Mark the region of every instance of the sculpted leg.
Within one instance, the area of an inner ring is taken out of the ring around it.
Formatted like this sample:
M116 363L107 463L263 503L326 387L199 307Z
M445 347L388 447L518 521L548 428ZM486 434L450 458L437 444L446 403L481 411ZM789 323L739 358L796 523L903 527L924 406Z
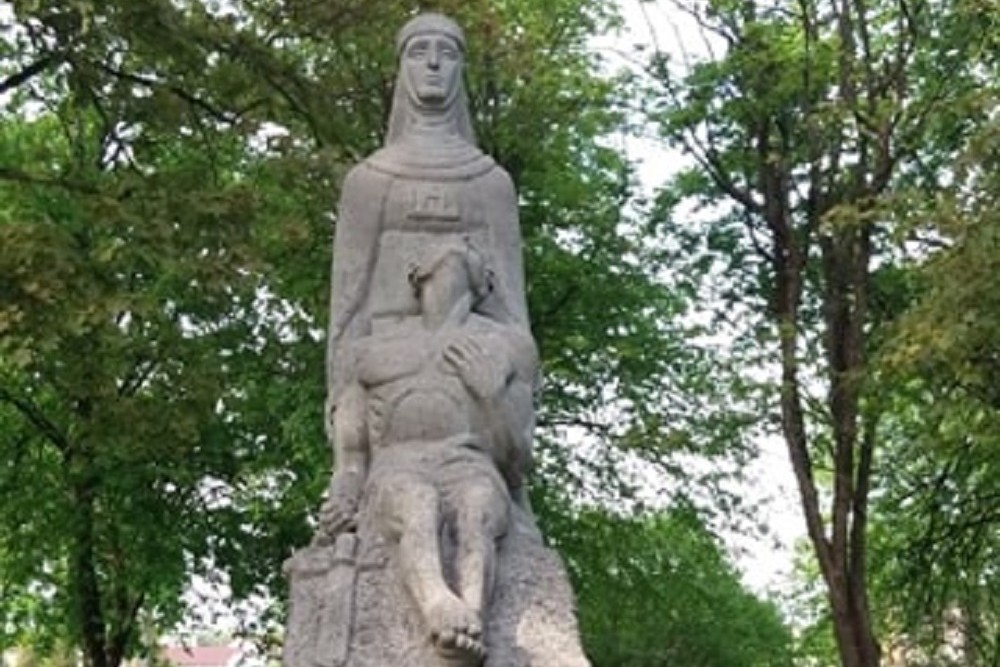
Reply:
M481 656L486 652L481 641L482 626L479 614L449 588L443 574L440 541L441 516L438 493L433 487L413 477L405 476L384 490L386 500L381 504L380 518L385 534L399 544L397 556L402 581L418 607L428 628L432 642L442 651L460 651Z
M497 540L506 533L509 520L509 500L491 483L479 479L480 484L470 483L460 496L456 518L456 534L458 546L456 567L460 597L481 616L489 601L494 580L497 548Z

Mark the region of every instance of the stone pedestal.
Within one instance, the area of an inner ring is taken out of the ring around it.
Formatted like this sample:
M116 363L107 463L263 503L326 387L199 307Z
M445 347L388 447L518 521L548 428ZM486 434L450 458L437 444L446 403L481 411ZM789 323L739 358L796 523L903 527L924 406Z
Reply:
M343 533L333 545L308 547L297 552L285 565L291 581L291 606L283 658L284 667L470 667L464 654L450 660L436 652L416 611L402 586L392 558L391 548L374 531L363 529L357 534ZM518 512L513 518L511 531L500 541L495 588L486 615L484 667L590 667L580 649L572 595L560 557L544 545L530 517ZM454 546L445 535L446 552L454 552Z

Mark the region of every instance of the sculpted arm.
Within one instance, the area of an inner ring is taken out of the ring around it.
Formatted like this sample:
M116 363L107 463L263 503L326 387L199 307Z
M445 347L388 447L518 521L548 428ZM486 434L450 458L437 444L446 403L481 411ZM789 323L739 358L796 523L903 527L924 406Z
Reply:
M537 366L537 353L533 340L516 325L494 325L495 329L487 334L471 335L445 348L444 359L460 376L472 395L482 406L489 438L491 455L507 483L515 501L528 510L525 481L533 459L531 450L534 422L533 387L534 373Z
M534 422L534 401L539 360L535 343L531 336L526 297L522 236L520 227L517 196L512 180L506 171L498 167L489 174L487 190L490 206L490 229L498 294L495 298L506 305L501 310L509 313L507 341L513 368L499 412L504 416L493 436L500 441L505 454L504 470L514 502L530 512L526 479L532 465L532 449Z
M342 186L334 241L327 357L327 436L334 448L335 468L321 512L321 529L318 534L319 541L330 540L340 532L353 529L359 500L367 474L368 448L365 414L365 393L357 377L359 341L369 333L367 295L376 256L381 213L379 205L373 207L371 201L381 202L380 179L362 164L350 171Z
M503 454L501 467L509 486L513 501L530 512L527 490L527 477L533 465L533 433L535 422L534 407L534 386L538 361L537 350L531 337L518 331L509 335L508 342L512 363L512 372L500 402L498 423L494 424L494 437L500 443Z
M491 254L498 294L494 306L502 304L511 317L505 318L498 313L489 315L500 321L512 320L527 330L528 316L526 300L522 242L516 194L510 175L498 166L485 176L484 190L487 204L491 243Z
M381 221L381 204L387 185L383 177L362 164L351 170L343 183L338 210L334 241L327 357L327 373L328 435L332 438L333 422L332 413L338 403L341 392L353 381L353 369L356 365L352 355L352 342L368 334L370 327L368 316L368 292L376 257Z
M355 382L342 392L340 403L335 415L333 430L335 457L335 468L320 515L321 529L318 534L321 542L333 540L338 533L355 530L357 511L368 473L370 454L366 416L366 395L360 383Z

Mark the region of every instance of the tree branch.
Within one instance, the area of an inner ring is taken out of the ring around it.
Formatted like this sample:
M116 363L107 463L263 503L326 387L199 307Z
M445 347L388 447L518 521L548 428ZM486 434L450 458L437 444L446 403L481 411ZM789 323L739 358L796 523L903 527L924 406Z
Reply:
M64 454L71 449L71 442L62 430L46 417L42 411L33 403L26 399L18 397L0 386L0 402L10 404Z
M18 168L0 165L0 180L4 180L43 186L58 187L80 193L92 195L100 195L101 191L96 187L88 183L64 178L50 178L33 175Z
M236 114L226 112L217 108L209 102L196 95L185 90L179 86L165 83L159 80L120 70L103 62L98 62L95 66L109 75L147 87L152 88L162 87L194 107L202 110L217 120L229 124L237 123L238 118Z
M14 88L26 82L46 69L62 61L64 57L62 53L50 53L0 82L0 94L5 93Z

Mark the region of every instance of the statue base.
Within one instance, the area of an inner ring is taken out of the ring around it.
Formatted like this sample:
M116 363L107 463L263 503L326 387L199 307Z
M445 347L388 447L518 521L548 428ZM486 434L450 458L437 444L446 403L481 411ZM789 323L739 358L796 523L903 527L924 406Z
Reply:
M590 667L580 645L571 589L559 555L544 545L530 515L516 507L508 533L499 542L495 588L485 616L484 639L487 651L484 662L464 655L445 656L435 650L413 604L401 584L386 543L374 532L361 527L358 533L341 534L332 546L310 546L295 553L284 565L290 580L290 608L283 657L283 667Z

